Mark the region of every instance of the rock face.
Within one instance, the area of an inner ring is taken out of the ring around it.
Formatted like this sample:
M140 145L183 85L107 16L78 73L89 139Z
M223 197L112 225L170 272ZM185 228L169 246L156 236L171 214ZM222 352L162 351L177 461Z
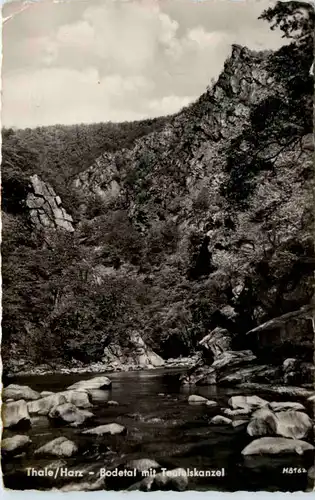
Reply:
M14 384L11 384L5 388L4 389L2 393L3 400L7 400L10 399L15 401L23 399L27 401L32 400L36 400L40 398L41 397L39 393L33 390L27 386L22 386Z
M274 352L278 352L284 343L290 348L293 354L296 348L303 347L312 354L314 347L314 338L312 306L305 306L299 310L285 314L260 325L247 333L248 336L256 339L257 350L266 352L270 356ZM284 366L284 370L288 373L296 371L296 361L286 359Z
M35 453L36 455L51 456L49 455L60 457L70 457L77 453L78 449L75 443L65 437L59 437L47 443L36 450Z
M230 350L231 342L231 337L228 330L218 327L217 327L202 339L198 344L204 349L210 351L213 355L215 359L223 353Z
M238 351L228 351L228 350L221 353L215 360L212 365L212 367L219 371L229 368L242 365L247 365L245 364L250 363L255 360L256 360L256 356L250 350Z
M116 343L110 344L105 348L102 362L109 368L118 369L122 369L127 367L131 368L149 368L163 366L164 364L164 360L145 344L141 336L136 332L131 332L128 345L123 347Z
M299 440L295 439L291 439L276 437L264 437L253 441L247 446L242 450L242 455L246 456L251 455L264 455L287 454L292 454L296 453L300 455L304 454L305 452L313 450L314 446L306 442Z
M236 366L231 368L225 372L221 372L218 378L218 382L225 385L236 385L246 383L250 381L255 382L264 382L268 381L273 382L277 380L278 374L278 368L274 366L270 367L269 365L257 365L253 364L250 366Z
M31 423L27 403L23 400L19 400L19 401L8 403L3 406L3 424L4 428L18 427L29 427Z
M68 214L62 206L61 198L57 196L53 188L48 183L43 182L36 174L30 177L30 191L27 196L26 202L26 206L29 211L29 215L32 222L36 227L50 229L61 229L70 232L74 232L72 216Z
M196 368L186 374L181 376L180 378L182 385L209 385L216 384L217 380L216 379L216 370L210 366L204 365Z

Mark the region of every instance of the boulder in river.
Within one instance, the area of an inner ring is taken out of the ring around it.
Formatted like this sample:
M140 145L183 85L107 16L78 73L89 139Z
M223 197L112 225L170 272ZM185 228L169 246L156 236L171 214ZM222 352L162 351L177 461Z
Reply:
M275 420L276 418L274 413L267 407L264 407L257 410L253 413L252 418L247 427L247 434L250 436L266 436L274 433L276 427Z
M296 402L271 402L270 404L269 402L269 407L273 410L271 411L277 412L291 410L301 411L305 411L305 407L300 403Z
M3 405L3 424L4 428L13 428L15 427L26 428L30 427L31 423L30 416L28 411L28 407L26 401L22 400L9 403Z
M81 391L77 390L68 390L63 392L57 393L65 397L67 402L72 404L80 408L89 408L93 406L90 402L89 396L88 392Z
M73 384L67 388L69 390L86 391L94 389L108 389L111 385L111 381L108 377L104 376L98 376L100 377L95 377L88 380L85 380L79 381Z
M107 405L110 406L118 406L119 404L117 401L113 400L109 400L108 402L107 400Z
M57 393L31 402L27 403L28 410L30 414L44 415L48 415L48 414L53 407L66 403L68 401L64 395Z
M83 433L81 434L102 435L107 435L105 434L115 435L126 434L127 431L125 427L119 424L115 423L111 423L107 424L101 425L81 432Z
M10 384L10 385L3 389L2 396L2 397L4 401L10 399L15 401L22 400L28 401L31 400L36 400L40 398L40 394L29 387L27 386L23 386L15 384Z
M263 399L258 396L244 396L240 395L238 396L233 396L229 399L228 404L234 409L243 409L247 411L255 411L253 410L269 405L268 401L267 401Z
M275 416L275 433L280 436L296 439L302 439L306 437L312 428L312 422L309 416L305 413L299 411L291 410L289 411L278 412Z
M59 422L69 424L72 426L77 426L81 425L88 419L94 417L93 413L86 410L80 410L74 405L70 403L65 403L60 405L53 407L49 413L49 418L54 419Z
M32 441L31 440L28 436L24 435L15 435L15 436L7 438L2 440L1 445L1 451L3 455L16 455L21 453L30 445Z
M190 395L188 398L189 405L190 404L205 404L208 406L216 406L217 404L217 402L209 400L206 398L202 396L196 395Z
M78 449L75 443L65 437L59 437L42 446L35 451L35 455L52 455L60 457L70 457L77 453Z
M220 415L216 415L210 420L210 424L217 425L230 425L232 422L232 420L226 417Z
M245 447L242 451L242 455L246 456L251 455L265 455L288 454L297 454L301 455L308 451L314 450L314 446L306 442L301 440L285 438L281 437L263 437L253 441Z

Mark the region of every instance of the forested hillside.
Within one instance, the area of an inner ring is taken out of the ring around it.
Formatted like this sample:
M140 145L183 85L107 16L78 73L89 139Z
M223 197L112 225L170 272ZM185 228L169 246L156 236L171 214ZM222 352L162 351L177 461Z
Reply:
M313 57L314 11L308 3L281 2L261 16L274 27L283 31L287 43L276 52L268 51L257 52L235 45L217 82L195 102L175 116L130 124L65 127L60 126L31 130L3 131L3 355L7 365L32 366L44 362L71 366L78 360L84 363L101 360L106 346L113 341L123 346L132 330L137 332L164 358L193 354L198 347L198 342L210 329L220 326L230 330L234 348L247 348L246 332L267 320L309 304L313 293L312 283L315 264L313 238L313 77L310 73ZM52 185L74 222L74 233L32 227L26 203L30 174L36 174ZM294 15L302 9L303 16Z

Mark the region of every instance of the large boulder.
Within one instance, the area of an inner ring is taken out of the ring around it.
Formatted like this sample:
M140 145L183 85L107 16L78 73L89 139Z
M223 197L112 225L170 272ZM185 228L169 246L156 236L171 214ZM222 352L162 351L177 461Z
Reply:
M31 423L30 416L28 411L28 407L26 401L22 400L9 403L3 405L3 424L4 428L13 428L15 427L26 428L30 427Z
M74 427L81 425L88 419L93 418L94 414L86 410L80 410L74 405L70 403L63 403L65 404L58 405L52 408L49 413L48 417L55 420L59 423L64 423L69 424Z
M123 346L116 342L111 343L105 348L102 360L105 365L114 369L121 369L119 370L142 368L156 368L164 365L165 361L146 344L138 332L131 332L129 335L128 343Z
M278 412L275 416L275 434L285 437L296 439L303 439L308 435L312 428L312 422L310 418L307 414L300 411L291 410L287 411Z
M217 404L217 402L209 400L206 398L202 396L196 395L190 395L188 398L189 405L190 404L205 404L208 406L216 406Z
M276 426L275 421L275 414L271 410L266 407L257 410L253 413L252 418L247 427L247 434L251 436L261 436L274 435Z
M1 451L4 456L7 455L16 455L21 453L25 451L26 448L30 445L32 441L31 440L28 436L24 435L15 435L15 436L7 438L2 440L1 445Z
M249 350L237 351L233 351L230 350L223 352L218 356L216 358L212 365L212 367L219 371L225 370L229 368L246 364L250 363L256 360L256 356Z
M265 455L288 454L297 454L301 455L308 451L314 450L314 446L304 441L295 439L291 439L280 437L263 437L253 441L242 450L242 455L246 456L251 455Z
M40 398L40 393L37 392L31 389L30 387L26 386L22 386L14 384L10 384L10 385L3 389L2 396L3 400L5 401L9 399L16 401L21 400L36 400Z
M231 348L231 337L228 330L218 327L217 327L203 338L198 344L206 351L210 351L215 359L223 353Z
M296 402L272 402L268 404L272 411L277 412L290 410L305 411L305 407L300 403Z
M49 456L50 455L60 457L70 457L77 453L78 449L77 445L72 441L64 437L59 437L47 443L36 450L35 453L37 455Z
M72 404L80 408L89 408L93 406L90 402L89 396L88 392L72 390L68 390L63 392L57 393L65 397L67 402Z
M198 367L190 373L181 376L181 383L184 385L211 385L216 384L216 373L215 369L210 366L204 365Z
M114 435L126 434L127 431L125 427L119 424L115 423L110 423L108 424L100 425L100 426L82 431L82 434L93 435L98 435L102 436L107 434Z
M253 410L269 405L268 401L264 400L264 399L254 395L255 396L247 396L239 395L237 396L233 396L229 399L228 403L234 410L239 409L245 410L246 412L255 411Z
M67 401L66 397L62 394L57 393L28 403L27 407L30 414L44 415L48 415L48 414L53 407L66 403Z
M109 389L111 386L111 381L108 377L104 376L98 376L100 377L95 377L88 380L85 380L79 381L73 384L67 388L68 390L81 391L86 391L96 389Z
M220 415L216 415L210 420L210 424L217 425L230 425L232 422L232 420L226 417Z

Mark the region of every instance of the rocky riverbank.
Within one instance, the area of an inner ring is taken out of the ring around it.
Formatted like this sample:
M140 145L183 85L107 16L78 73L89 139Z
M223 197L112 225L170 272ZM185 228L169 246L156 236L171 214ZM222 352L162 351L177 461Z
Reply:
M171 358L156 366L150 364L142 366L140 364L132 363L129 364L120 362L119 364L107 363L98 362L98 363L85 364L75 360L68 366L64 366L64 364L56 364L53 366L50 364L43 364L36 366L31 366L26 363L20 363L11 368L12 369L5 374L9 377L38 375L65 374L82 374L89 373L93 374L102 373L125 372L131 371L152 370L161 368L185 368L189 369L195 367L200 359L200 354L189 357Z
M157 456L150 454L133 459L125 458L123 453L118 455L112 452L124 440L128 440L134 431L127 425L123 425L117 417L111 421L109 416L105 421L96 417L100 403L108 414L123 402L109 399L112 382L106 375L84 380L80 380L70 385L60 392L44 391L39 392L27 386L11 384L3 389L3 411L4 433L2 444L2 459L6 469L6 463L16 464L12 471L24 482L28 480L25 468L21 466L24 456L35 463L39 456L47 471L55 471L61 467L68 471L60 480L57 486L50 477L45 477L41 489L56 489L62 491L116 490L138 490L142 491L165 490L183 491L193 488L190 473L178 461L169 459L168 466ZM209 435L218 429L232 438L235 433L243 437L244 443L239 452L239 459L248 470L255 466L255 461L263 457L271 459L289 456L291 465L299 461L301 470L308 479L308 489L312 490L314 483L314 468L312 464L314 457L314 418L311 406L315 395L301 401L292 400L276 401L255 395L245 395L241 392L237 395L231 396L225 405L217 397L209 398L196 393L180 397L182 407L199 408ZM31 430L37 426L39 421L45 426L46 440L41 438L40 445L32 441ZM72 461L79 455L87 459L79 475ZM106 469L107 473L102 476L100 472L108 455L112 456ZM155 397L162 402L166 399L172 404L170 395L161 393ZM4 476L5 484L12 488L12 472ZM58 436L49 435L49 429L58 429ZM91 460L96 444L98 449L96 459ZM153 424L158 427L162 421L156 417ZM155 474L146 475L151 468ZM99 397L106 394L106 398Z

